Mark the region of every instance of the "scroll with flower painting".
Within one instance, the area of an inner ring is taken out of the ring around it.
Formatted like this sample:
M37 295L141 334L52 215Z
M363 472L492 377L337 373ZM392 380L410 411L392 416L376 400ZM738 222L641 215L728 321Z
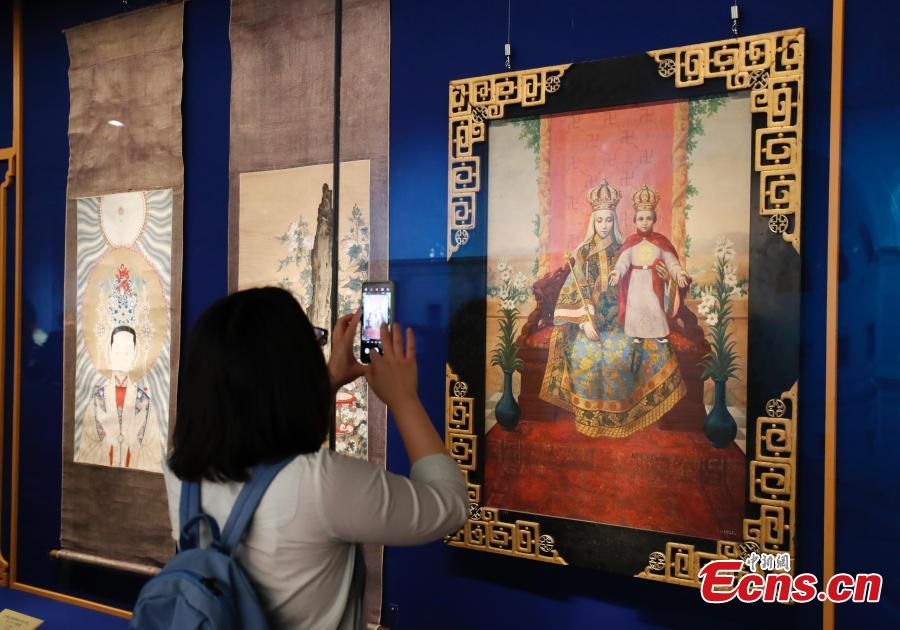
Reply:
M388 0L343 0L341 18L340 147L335 147L335 1L276 2L272 0L233 0L230 32L232 55L229 251L229 290L270 285L280 286L292 292L316 326L330 327L333 316L354 312L359 305L362 281L387 279L388 227L388 188L389 8ZM384 464L386 409L360 380L342 389L337 395L335 446L340 453ZM365 549L368 580L366 587L366 621L376 623L380 614L382 552L380 547ZM337 153L340 165L337 191L333 167ZM333 253L337 255L338 271L333 274Z
M183 4L159 5L75 28L66 32L70 56L70 160L67 197L67 234L64 337L64 380L61 557L150 573L173 553L164 483L161 468L171 430L176 379L181 283L181 237L183 182L181 127Z

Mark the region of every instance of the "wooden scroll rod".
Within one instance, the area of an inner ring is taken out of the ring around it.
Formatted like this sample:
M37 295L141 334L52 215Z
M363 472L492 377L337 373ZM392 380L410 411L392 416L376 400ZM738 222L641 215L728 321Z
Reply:
M55 558L62 560L76 562L113 569L150 577L155 576L161 569L157 566L114 560L90 554L65 550L51 550L50 555Z

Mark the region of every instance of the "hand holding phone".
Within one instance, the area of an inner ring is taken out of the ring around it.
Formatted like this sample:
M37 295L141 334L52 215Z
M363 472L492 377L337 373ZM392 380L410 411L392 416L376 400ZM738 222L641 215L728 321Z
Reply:
M392 329L394 309L394 282L386 281L380 282L364 282L362 288L362 312L360 332L361 336L360 351L360 362L365 363L371 363L371 353L377 352L383 354L381 337L382 325L386 325L388 330Z
M417 394L417 374L415 337L411 328L407 328L405 347L403 331L399 324L395 324L392 331L388 333L386 324L382 329L384 355L373 353L371 365L367 368L366 377L371 389L390 409L411 464L427 456L446 452L443 440L438 434Z
M385 324L381 328L383 340L382 352L371 353L371 364L366 373L367 381L372 390L395 414L420 405L417 392L417 370L414 333L410 327L406 329L405 333L398 323L389 333Z
M332 334L331 351L328 361L328 369L333 393L337 392L340 388L365 374L365 368L356 359L353 349L357 327L361 319L361 310L354 313L348 314L338 319L336 323Z

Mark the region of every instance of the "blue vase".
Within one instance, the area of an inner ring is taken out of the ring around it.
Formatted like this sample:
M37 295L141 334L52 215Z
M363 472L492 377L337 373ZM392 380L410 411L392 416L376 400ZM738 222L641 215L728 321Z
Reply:
M504 382L502 395L495 408L495 414L498 424L503 428L507 430L514 430L519 422L521 415L521 410L512 392L512 372L504 370Z
M714 403L704 422L704 434L716 448L724 448L733 442L737 432L737 425L733 417L728 410L726 403L726 380L713 379L715 384L715 392Z

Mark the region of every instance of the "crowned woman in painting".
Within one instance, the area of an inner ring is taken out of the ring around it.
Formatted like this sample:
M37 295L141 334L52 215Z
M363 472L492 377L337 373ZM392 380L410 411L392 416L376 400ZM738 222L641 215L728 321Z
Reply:
M123 264L118 268L106 305L106 329L112 328L106 349L110 377L94 387L81 426L81 435L75 461L115 467L161 472L162 446L156 407L148 387L134 381L133 373L139 353L138 333L135 329L138 297L133 285L128 268Z
M625 437L657 421L684 396L685 391L675 355L669 343L637 343L623 330L618 288L609 284L624 241L615 212L622 193L605 181L587 195L592 209L585 239L577 248L573 258L566 253L569 274L561 290L555 307L548 359L541 390L541 399L574 414L577 431L592 437ZM673 276L668 266L651 261L648 267L664 284Z

